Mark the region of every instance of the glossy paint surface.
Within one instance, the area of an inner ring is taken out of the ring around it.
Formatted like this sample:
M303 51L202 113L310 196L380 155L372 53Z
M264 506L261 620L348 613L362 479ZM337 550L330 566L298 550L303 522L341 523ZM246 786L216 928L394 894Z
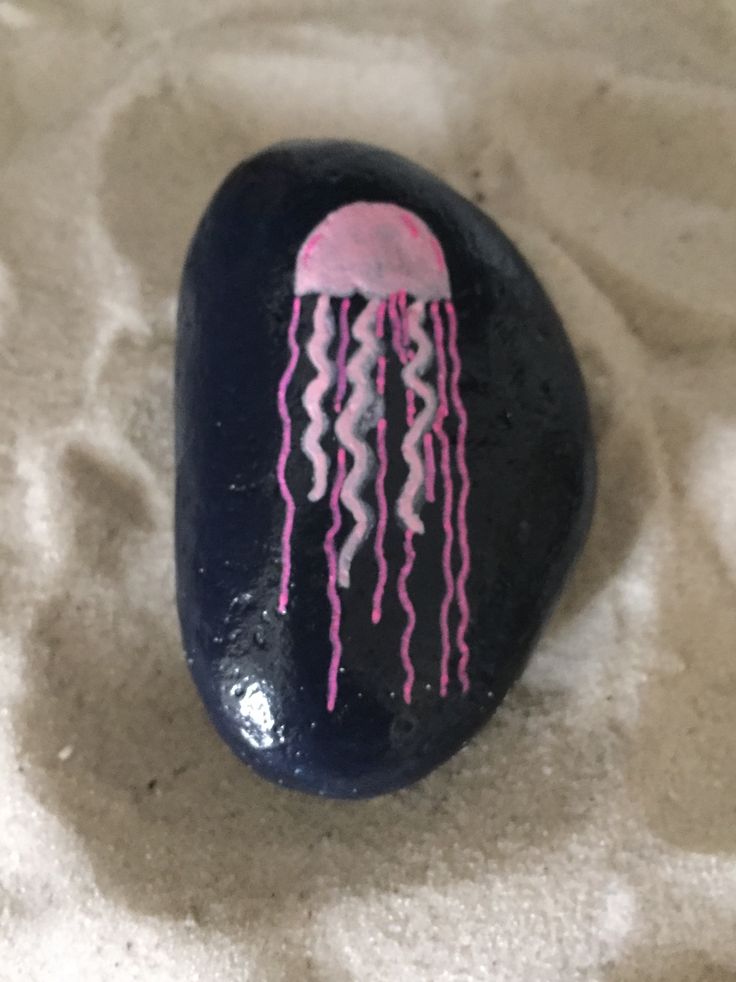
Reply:
M293 788L334 797L368 797L412 783L457 751L492 713L520 672L587 531L594 492L594 463L585 395L574 356L550 301L516 250L485 215L428 172L388 152L358 144L311 142L279 145L236 167L215 195L190 246L182 283L177 354L177 570L179 611L188 663L209 714L230 748L265 777Z

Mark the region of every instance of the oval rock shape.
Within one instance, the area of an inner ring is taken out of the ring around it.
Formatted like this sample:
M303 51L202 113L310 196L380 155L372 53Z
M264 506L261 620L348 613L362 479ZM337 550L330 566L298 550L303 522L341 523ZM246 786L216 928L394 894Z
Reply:
M176 546L178 607L187 661L210 718L232 750L264 777L284 786L331 797L369 797L411 784L451 756L487 721L521 671L589 527L594 491L594 457L585 392L577 363L554 308L516 248L484 213L427 171L391 152L336 140L281 143L238 165L216 192L191 243L184 269L178 315L176 401Z

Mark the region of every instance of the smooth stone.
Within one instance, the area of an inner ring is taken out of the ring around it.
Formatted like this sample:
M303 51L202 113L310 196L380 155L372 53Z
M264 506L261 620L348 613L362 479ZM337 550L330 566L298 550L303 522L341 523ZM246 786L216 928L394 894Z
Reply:
M572 350L551 302L517 250L485 214L430 173L393 153L361 144L319 141L280 144L237 166L214 195L193 238L184 269L178 320L176 415L176 548L179 616L190 670L211 719L230 748L261 775L283 786L334 797L368 797L409 785L455 754L493 713L521 671L588 530L594 494L594 457L585 392Z

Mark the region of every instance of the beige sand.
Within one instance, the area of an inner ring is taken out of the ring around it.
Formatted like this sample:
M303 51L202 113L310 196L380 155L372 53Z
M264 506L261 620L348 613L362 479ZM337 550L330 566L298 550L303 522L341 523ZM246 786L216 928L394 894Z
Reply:
M1 521L0 978L4 980L254 980L258 982L559 982L735 982L736 974L736 9L733 0L352 0L209 0L1 0L0 5L0 441ZM204 719L180 652L172 601L171 480L171 370L175 292L183 251L205 201L231 164L275 139L322 135L353 137L386 145L423 162L497 217L535 264L569 327L590 387L600 454L601 488L595 527L580 566L523 682L484 734L450 764L413 790L364 804L331 803L284 793L256 779L227 753Z

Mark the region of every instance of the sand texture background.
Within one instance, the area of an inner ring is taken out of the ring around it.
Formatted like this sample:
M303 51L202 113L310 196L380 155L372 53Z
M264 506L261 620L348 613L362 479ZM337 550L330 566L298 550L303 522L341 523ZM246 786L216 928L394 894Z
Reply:
M735 982L736 967L736 6L732 0L372 0L242 0L0 0L0 655L0 980L245 980L260 982ZM592 534L579 566L522 682L481 737L419 787L367 803L333 803L285 793L255 778L226 751L204 718L181 655L173 605L171 408L175 297L183 253L200 211L230 166L271 142L294 136L342 136L382 144L419 160L495 216L537 269L568 326L589 386L599 453L600 492Z

